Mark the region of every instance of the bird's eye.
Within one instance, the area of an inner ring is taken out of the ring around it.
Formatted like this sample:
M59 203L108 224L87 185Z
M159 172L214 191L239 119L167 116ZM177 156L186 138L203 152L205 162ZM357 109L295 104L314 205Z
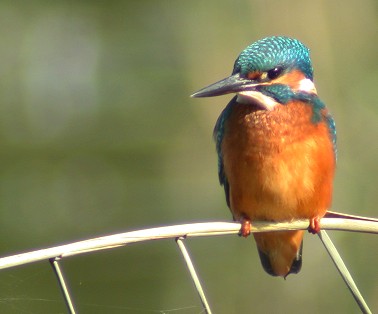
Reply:
M282 73L283 69L282 67L276 67L272 69L267 72L267 75L270 80L277 78Z

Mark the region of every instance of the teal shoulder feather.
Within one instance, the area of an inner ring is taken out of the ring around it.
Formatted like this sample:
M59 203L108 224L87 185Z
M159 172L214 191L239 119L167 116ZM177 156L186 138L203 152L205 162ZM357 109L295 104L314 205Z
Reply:
M221 146L225 130L225 122L229 116L232 110L233 105L236 103L237 96L235 96L229 103L222 112L219 117L217 121L213 132L213 136L216 143L216 149L218 157L218 172L219 180L220 184L224 186L225 193L226 197L227 205L230 206L229 197L229 185L224 171L223 158Z

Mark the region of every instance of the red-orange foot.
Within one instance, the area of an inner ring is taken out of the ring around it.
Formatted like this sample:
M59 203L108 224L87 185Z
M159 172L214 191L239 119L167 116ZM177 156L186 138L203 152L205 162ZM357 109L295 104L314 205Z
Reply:
M314 234L316 234L320 232L320 219L319 217L315 217L310 219L310 223L308 228L308 232Z
M239 232L239 236L248 237L251 233L251 221L248 219L244 217L240 219L241 224L241 228Z

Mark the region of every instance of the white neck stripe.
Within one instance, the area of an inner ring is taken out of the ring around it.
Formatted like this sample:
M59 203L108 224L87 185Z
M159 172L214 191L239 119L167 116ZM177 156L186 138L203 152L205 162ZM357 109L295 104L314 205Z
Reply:
M305 79L300 80L297 89L297 91L300 91L310 93L317 94L317 92L314 83L309 79L307 78L303 78Z

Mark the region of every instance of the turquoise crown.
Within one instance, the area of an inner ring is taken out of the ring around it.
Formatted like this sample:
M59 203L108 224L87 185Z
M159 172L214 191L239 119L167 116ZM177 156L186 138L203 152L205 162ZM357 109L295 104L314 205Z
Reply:
M308 48L299 41L292 38L281 36L272 36L260 40L247 47L239 56L235 62L233 72L233 74L239 73L243 76L246 76L249 72L260 71L265 72L279 66L287 70L297 69L303 72L306 78L313 79L313 69Z

